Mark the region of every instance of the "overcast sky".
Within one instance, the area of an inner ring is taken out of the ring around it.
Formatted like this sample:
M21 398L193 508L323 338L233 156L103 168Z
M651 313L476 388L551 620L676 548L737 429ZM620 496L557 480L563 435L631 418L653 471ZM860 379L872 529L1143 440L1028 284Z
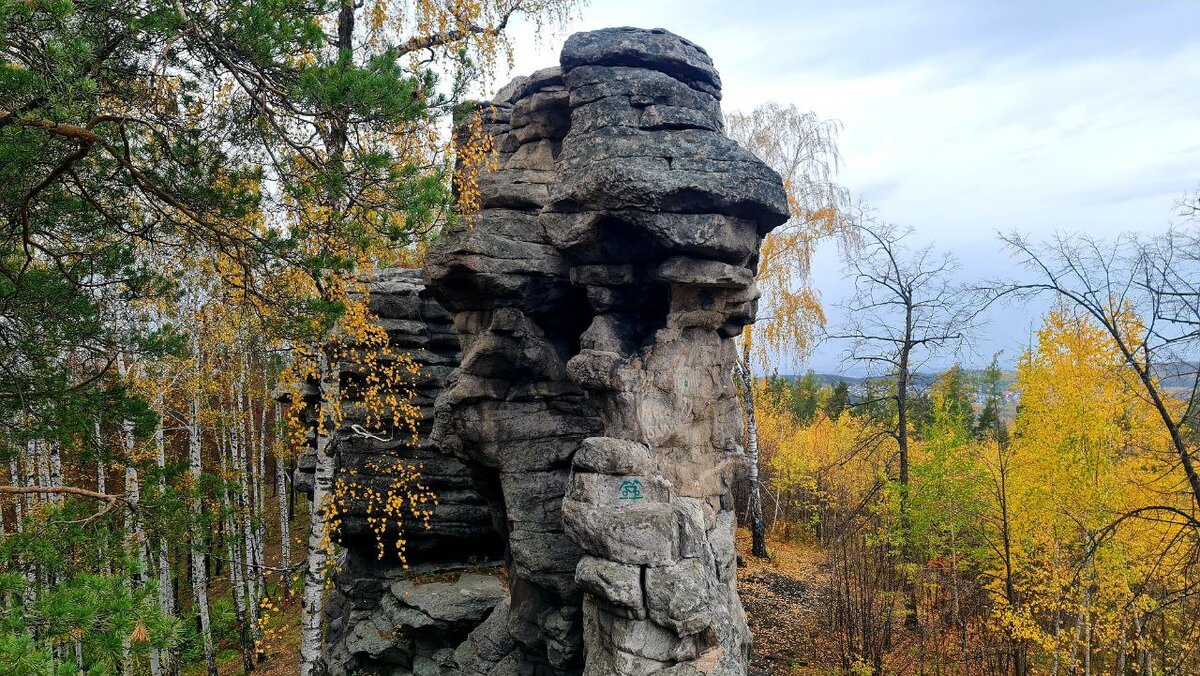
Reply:
M880 219L915 228L914 242L928 242L959 257L963 278L1013 274L1012 264L996 243L996 231L1113 233L1162 229L1172 221L1174 202L1200 182L1200 2L1011 2L842 2L678 0L593 0L562 34L538 37L526 26L518 26L515 75L556 63L560 45L568 33L610 26L663 27L696 42L708 50L723 78L725 110L748 109L770 100L795 105L841 122L842 184L871 203ZM1010 362L1023 348L1043 309L1009 308L995 315L976 346L984 363L1000 348ZM814 277L834 324L848 287L833 247L820 255ZM780 369L838 371L840 345L825 345L805 364Z

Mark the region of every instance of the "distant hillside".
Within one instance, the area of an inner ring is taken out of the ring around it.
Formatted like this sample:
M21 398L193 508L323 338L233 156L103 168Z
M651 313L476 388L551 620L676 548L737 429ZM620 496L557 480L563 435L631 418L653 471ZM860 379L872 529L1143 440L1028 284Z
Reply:
M851 401L860 401L866 398L868 381L881 379L814 372L814 377L823 385L832 386L842 381L847 384ZM1001 418L1011 421L1015 415L1019 394L1014 388L1016 377L1015 371L1002 371L1001 385L1005 393L1001 410ZM974 404L977 410L983 407L987 394L984 383L984 369L964 369L964 372L975 386ZM940 372L919 372L913 375L913 384L917 391L927 391L942 373ZM793 381L802 378L803 374L791 374L778 376Z
M877 377L858 377L839 374L821 373L814 372L814 376L823 384L833 385L839 382L846 382L852 393L856 390L865 391L867 380L881 380ZM931 386L941 374L941 372L919 372L912 375L912 381L915 387L923 390ZM985 373L983 369L964 369L964 374L982 390ZM1016 375L1015 371L1002 371L1001 384L1005 390L1010 390L1015 383ZM788 380L799 380L805 374L789 374L778 376Z

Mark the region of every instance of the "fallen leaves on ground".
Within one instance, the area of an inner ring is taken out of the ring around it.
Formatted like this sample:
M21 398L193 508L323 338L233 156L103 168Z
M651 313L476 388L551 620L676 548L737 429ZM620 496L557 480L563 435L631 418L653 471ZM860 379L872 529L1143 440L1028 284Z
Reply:
M828 574L825 569L825 553L815 547L794 544L786 541L768 540L769 560L758 559L750 555L751 544L749 530L740 528L737 535L737 548L743 565L738 572L740 594L754 641L751 674L758 676L800 676L830 673L834 665L821 628L822 596L828 584Z

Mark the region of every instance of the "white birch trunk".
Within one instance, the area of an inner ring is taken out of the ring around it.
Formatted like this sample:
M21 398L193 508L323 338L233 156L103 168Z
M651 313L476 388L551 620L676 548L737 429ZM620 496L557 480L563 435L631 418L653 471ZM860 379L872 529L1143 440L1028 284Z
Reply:
M319 665L322 642L325 571L327 556L325 545L326 532L325 505L331 490L334 467L333 444L334 411L339 394L338 376L323 349L319 349L320 401L318 433L316 440L316 456L311 509L311 518L303 597L303 612L301 620L300 676L313 676Z
M228 508L222 518L224 527L225 535L226 554L235 605L235 613L239 616L239 620L245 620L245 605L244 586L242 578L242 568L243 564L239 544L239 530L236 525L235 513L237 508L235 495L226 486L225 496ZM221 443L221 465L222 475L229 476L230 466L230 460L226 453L233 454L232 441Z
M22 523L23 519L23 499L19 497L13 500L14 514L14 532L20 533L23 529ZM17 486L22 486L18 460L15 458L9 461L9 469L12 485Z
M143 527L136 514L136 510L140 502L140 483L138 470L131 458L127 462L125 474L125 490L126 500L129 505L128 516L126 522L126 535L129 542L139 563L139 568L136 575L139 583L147 565L145 549L143 545L144 537ZM133 426L131 421L124 421L122 425L126 439L125 444L127 452L132 453L134 445Z
M208 595L208 582L204 556L204 540L198 528L191 531L190 557L192 572L192 587L193 599L199 619L207 676L218 676L212 634ZM197 518L201 517L203 508L200 492L202 477L202 434L200 426L201 405L199 391L199 347L197 338L192 337L193 357L196 362L193 372L195 390L191 402L191 417L189 421L189 470L192 486L190 511Z
M254 561L255 551L252 529L253 504L250 489L250 478L251 472L249 446L252 437L247 433L248 419L245 403L245 389L246 369L244 359L234 388L234 398L237 416L231 430L231 446L238 482L238 525L240 530L243 559L246 566L242 576L246 600L246 616L251 635L257 638L259 602L258 567Z
M94 430L96 441L97 457L96 462L97 466L96 483L98 492L102 493L106 493L106 468L104 460L103 440L99 418L94 423Z
M36 458L32 453L32 448L31 446L29 452L24 456L19 459L24 480L24 485L28 487L35 487L38 485L37 472L37 462ZM31 515L37 502L37 498L36 494L28 494L22 497L25 513Z
M287 491L288 490L285 464L281 458L276 455L275 460L276 489L281 547L281 561L280 566L284 571L281 575L285 588L290 585L287 572L291 564L291 543L290 522L288 516ZM281 417L280 408L276 404L275 409L276 426L280 425Z
M741 381L746 427L749 482L749 494L752 543L752 554L759 558L768 558L769 554L766 546L765 531L759 475L759 454L756 415L753 392L753 380L748 355L745 355L742 362L735 366Z
M96 442L96 479L97 493L107 494L107 478L106 474L107 470L104 455L104 441L101 430L100 420L97 418L94 422L94 430ZM107 556L102 556L104 569L107 575L112 575L112 565L111 558Z
M141 586L146 565L146 558L143 543L143 527L137 515L137 509L140 502L140 484L137 468L132 459L135 443L132 421L122 421L122 427L126 453L125 494L128 506L125 529L126 540L137 562L131 583L134 588ZM123 661L127 674L131 666L131 647L127 636L123 646Z
M265 502L265 486L269 480L266 475L266 460L268 440L268 403L270 399L268 390L260 406L256 467L253 475L254 483L255 505L254 531L255 561L260 600L266 595L265 545L267 520ZM266 388L267 378L266 370L264 367L263 378L263 387Z
M44 488L50 486L50 467L47 455L45 451L45 444L41 441L28 441L28 450L36 465L38 472L37 485ZM38 501L48 499L53 502L54 498L53 494L48 494L38 497Z
M64 481L63 476L61 453L60 446L55 442L47 441L43 442L46 452L50 486L62 486ZM64 498L63 494L51 494L50 498L53 504L60 506L63 504Z
M174 597L172 590L168 543L160 536L158 544L157 558L159 581L159 599L164 612L171 616L175 616ZM158 486L160 493L165 493L166 488L165 479L165 439L162 421L163 401L163 396L160 392L156 399L156 405L160 415L159 423L155 432L156 454L156 463L160 473L158 480Z
M36 582L36 576L31 566L22 558L18 558L17 563L21 570L25 583L22 598L25 607L31 607L36 598L37 589ZM16 458L10 462L10 471L12 475L13 485L19 486L24 485L32 485L31 478L27 473L23 472L21 458ZM24 495L13 501L16 521L15 532L19 533L23 532L23 515L28 512L29 505L26 501Z
M243 659L243 668L246 673L252 670L252 664L248 639L249 629L246 602L244 571L244 558L242 554L240 532L238 525L238 502L236 493L226 486L225 498L230 508L223 517L226 551L230 581L230 590L234 603L235 616L239 630L239 641ZM222 475L228 477L231 467L237 468L236 441L236 431L232 427L228 432L228 442L222 442L220 452Z
M156 550L159 604L164 614L169 617L175 617L174 597L169 556L169 547L166 539L160 535L156 542ZM160 496L165 494L166 487L165 478L165 437L163 425L165 410L163 394L160 390L155 399L155 406L160 419L155 431L156 464L159 471L157 484ZM168 673L172 673L174 660L170 650L165 651L155 648L151 650L152 672L157 674L164 670Z
M143 546L143 531L137 512L140 501L140 486L138 472L134 459L136 442L133 423L129 420L123 420L121 424L123 445L125 453L124 461L126 465L124 485L125 498L129 508L126 512L125 529L125 538L137 563L130 583L134 589L141 586L146 565L145 550ZM122 652L122 662L125 672L129 673L132 668L130 639L126 637L123 641ZM118 353L117 358L118 373L123 380L128 377L128 368L123 354Z

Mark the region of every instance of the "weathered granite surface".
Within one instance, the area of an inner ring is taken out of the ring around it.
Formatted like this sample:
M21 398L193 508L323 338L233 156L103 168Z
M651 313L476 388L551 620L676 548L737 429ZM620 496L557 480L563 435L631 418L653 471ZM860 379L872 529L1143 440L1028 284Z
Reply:
M421 574L450 570L455 574L422 585L398 568L374 561L374 540L360 511L349 511L341 541L349 548L330 603L330 671L426 675L745 674L750 639L736 587L731 473L741 461L741 418L731 376L735 338L756 313L754 276L761 237L787 219L786 198L778 175L723 134L719 76L704 49L667 31L615 28L573 35L566 41L558 66L515 79L478 110L498 149L498 168L479 177L483 210L432 248L423 274L388 270L376 280L371 299L395 346L412 350L424 369L418 401L423 413L419 444L376 441L339 430L339 472L368 477L379 458L417 458L441 503L428 532L408 530L411 558ZM507 574L493 577L477 565L503 550Z
M741 420L731 375L735 354L732 340L753 317L758 294L753 283L760 238L787 219L786 199L778 175L722 133L719 78L708 55L699 47L666 31L619 28L576 34L567 40L558 67L515 80L480 110L499 150L499 169L480 177L483 208L470 226L446 235L429 257L425 273L429 292L451 313L463 352L458 375L438 398L432 439L467 463L509 542L511 595L506 622L518 674L744 673L749 637L735 584L734 517L729 488L734 464L741 461Z
M358 497L368 489L385 496L392 481L387 470L396 462L418 467L422 484L436 496L438 504L428 527L408 523L402 535L406 542L406 561L401 561L389 548L381 559L377 549L377 533L369 527L366 499L348 499L341 509L341 527L334 536L345 549L325 608L329 627L325 662L333 675L383 666L387 674L402 666L420 673L442 673L433 668L443 662L506 594L493 576L486 595L447 595L443 602L449 606L460 600L470 606L433 614L429 619L405 610L404 579L415 573L495 564L502 560L505 545L493 526L491 511L475 488L466 465L431 441L434 403L459 363L459 347L448 312L425 294L420 270L382 270L372 278L369 306L389 335L389 346L410 356L419 368L411 403L419 408L416 444L409 430L376 430L370 435L355 433L355 424L364 429L363 410L351 396L344 404L345 418L337 433L335 481L353 483ZM477 575L463 575L463 594L484 583ZM393 525L382 534L386 543L402 534ZM357 376L348 369L341 374L344 387ZM298 474L311 470L313 464L300 462ZM423 592L440 587L420 586Z

